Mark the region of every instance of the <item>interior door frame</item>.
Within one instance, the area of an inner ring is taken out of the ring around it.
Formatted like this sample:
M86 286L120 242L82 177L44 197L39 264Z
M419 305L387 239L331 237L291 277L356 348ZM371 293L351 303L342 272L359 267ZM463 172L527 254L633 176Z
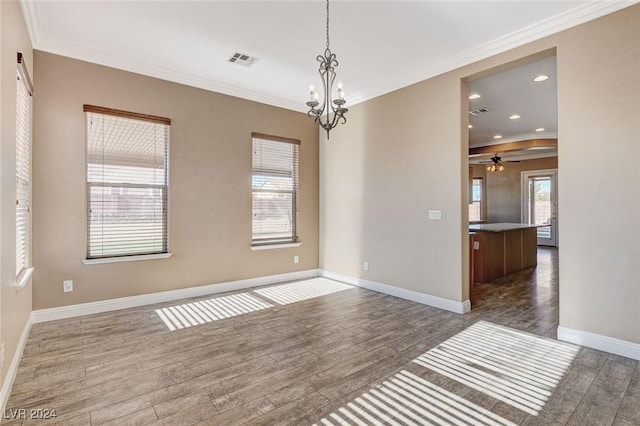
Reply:
M523 223L527 223L528 213L528 190L529 188L528 181L530 177L541 176L552 176L553 187L551 189L554 195L553 199L554 199L551 207L553 220L551 226L552 227L553 243L548 246L555 247L559 247L559 231L558 184L558 168L553 169L545 169L521 171L521 220ZM527 194L527 198L525 198L525 194Z

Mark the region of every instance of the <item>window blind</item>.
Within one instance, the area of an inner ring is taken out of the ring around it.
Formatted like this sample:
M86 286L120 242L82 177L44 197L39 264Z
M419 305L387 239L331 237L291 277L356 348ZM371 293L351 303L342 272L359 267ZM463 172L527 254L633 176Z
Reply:
M301 141L255 133L252 136L253 155L252 160L252 244L256 245L297 242L298 204L299 145Z
M477 221L481 220L482 206L482 188L483 178L474 178L472 186L472 197L471 202L469 205L469 221Z
M30 192L31 170L31 100L32 88L30 80L20 52L18 58L17 78L16 127L16 277L21 276L30 267Z
M87 240L87 259L122 256L168 253L168 177L169 119L85 105L87 129L87 197L88 203Z

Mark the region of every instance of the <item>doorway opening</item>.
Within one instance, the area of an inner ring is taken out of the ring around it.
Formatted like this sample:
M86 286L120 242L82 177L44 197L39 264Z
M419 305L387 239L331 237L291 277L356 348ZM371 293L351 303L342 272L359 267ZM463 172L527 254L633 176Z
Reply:
M558 239L557 236L557 228L558 224L557 215L557 169L551 170L541 170L521 172L522 176L522 223L540 226L536 230L538 246L547 246L556 247Z
M469 230L475 232L475 236L470 236L470 268L469 292L472 308L482 306L483 295L495 293L513 296L515 287L524 292L544 287L556 301L559 287L557 246L559 217L557 183L558 173L557 74L555 50L550 50L467 78L469 155ZM542 275L540 271L553 271Z

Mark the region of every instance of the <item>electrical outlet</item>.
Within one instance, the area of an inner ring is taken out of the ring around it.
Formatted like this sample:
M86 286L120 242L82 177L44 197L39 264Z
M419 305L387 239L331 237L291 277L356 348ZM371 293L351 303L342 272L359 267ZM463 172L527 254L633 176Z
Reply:
M480 243L478 241L474 241L473 246L474 250L479 250L480 248Z
M370 262L367 261L363 262L363 269L364 271L368 271L369 267L369 263Z
M294 264L298 264L299 262L299 256L295 255L297 256L294 256Z
M64 280L63 283L63 292L72 292L73 290L73 280Z

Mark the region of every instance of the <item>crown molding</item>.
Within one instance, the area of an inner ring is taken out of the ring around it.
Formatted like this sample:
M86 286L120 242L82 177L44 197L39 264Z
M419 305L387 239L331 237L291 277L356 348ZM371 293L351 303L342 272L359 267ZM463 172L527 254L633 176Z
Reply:
M33 48L36 50L42 39L42 35L40 21L37 10L37 6L35 0L19 0L19 4L21 9L29 37Z
M55 43L47 41L41 41L35 49L96 64L181 84L239 98L299 112L307 112L304 106L296 102L286 99L205 78L123 56L116 55L95 49L90 49L68 43Z
M67 43L55 43L47 39L42 30L38 12L38 2L34 0L19 0L33 48L39 50L148 76L170 81L299 112L307 113L304 105L296 101L193 75L131 58ZM425 70L416 71L400 82L381 84L373 88L350 95L348 104L355 105L435 76L492 56L558 32L617 11L640 2L640 0L626 0L622 1L594 1L549 18L450 57Z
M33 48L42 51L131 72L211 91L252 101L299 112L307 112L305 106L291 100L208 79L196 76L176 70L124 56L117 55L96 49L91 49L69 43L56 43L46 39L42 30L38 10L38 2L34 0L19 0L27 29Z
M607 15L631 6L640 2L640 0L625 0L599 1L595 0L587 4L577 6L565 12L530 25L447 58L428 68L415 72L411 77L407 77L402 83L396 83L393 88L388 84L381 84L372 89L349 96L349 104L354 105L382 95L417 83L436 76L491 57L526 44Z
M445 62L450 70L482 60L554 34L615 12L635 4L639 0L619 1L594 1L574 8L554 16L522 28L451 57Z

